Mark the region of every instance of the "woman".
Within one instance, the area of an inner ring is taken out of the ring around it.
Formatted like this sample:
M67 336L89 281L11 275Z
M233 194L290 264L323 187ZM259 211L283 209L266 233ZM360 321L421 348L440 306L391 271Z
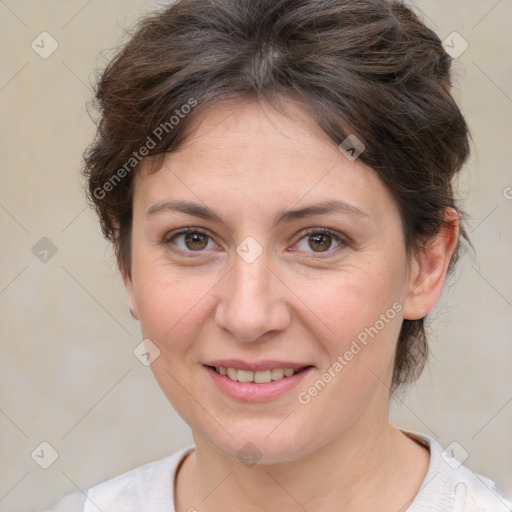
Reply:
M419 377L428 355L424 319L439 299L447 273L454 268L460 243L468 238L450 185L469 154L467 125L450 93L450 59L437 36L400 2L385 0L183 0L145 21L103 73L96 92L101 114L97 137L84 159L90 199L97 210L105 236L113 242L133 314L141 323L147 361L167 398L193 430L194 446L95 486L86 493L66 496L53 510L182 512L253 511L503 511L512 509L491 481L458 464L429 436L401 431L388 422L390 394Z

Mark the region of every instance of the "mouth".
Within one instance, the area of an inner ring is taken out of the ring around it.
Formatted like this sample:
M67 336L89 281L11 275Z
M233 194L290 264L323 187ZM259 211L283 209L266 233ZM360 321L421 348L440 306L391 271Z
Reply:
M241 360L231 359L208 361L203 366L216 388L229 398L242 402L268 402L286 396L315 370L314 366L282 361L264 361L249 363Z
M218 374L226 377L232 381L237 382L246 383L263 384L286 379L305 371L312 366L304 366L300 368L274 368L265 370L255 371L223 366L214 366L204 365L206 366L214 371Z

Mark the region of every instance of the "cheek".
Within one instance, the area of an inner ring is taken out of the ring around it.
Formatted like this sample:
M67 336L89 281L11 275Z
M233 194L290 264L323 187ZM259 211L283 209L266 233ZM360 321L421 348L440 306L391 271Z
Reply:
M329 355L322 372L329 371L337 376L335 387L339 387L341 393L343 389L352 389L351 394L365 394L365 388L375 386L377 375L386 380L393 365L396 344L402 324L401 284L402 280L397 262L386 261L383 257L368 259L364 264L352 265L312 286L310 280L303 280L303 292L307 306L316 314L316 332Z
M355 337L367 327L372 326L382 315L391 310L389 316L391 320L395 317L393 304L401 299L400 278L392 267L361 262L340 269L335 272L319 277L304 277L299 280L295 277L294 289L302 301L304 312L308 309L316 314L316 320L323 332L328 332L340 342L346 341Z
M206 274L200 276L193 273L174 270L161 265L144 265L134 268L134 288L141 325L144 337L154 340L162 351L179 351L192 342L193 335L199 329L209 303L209 294L216 281L213 276Z
M199 343L197 343L201 329L208 315L208 310L211 306L208 296L208 290L212 287L200 280L187 280L185 276L178 279L161 272L155 267L152 271L148 271L142 285L137 289L137 299L141 326L143 337L152 341L159 348L159 356L151 365L151 369L158 384L169 401L186 421L194 421L192 405L188 391L194 387L190 380L189 368L197 363Z

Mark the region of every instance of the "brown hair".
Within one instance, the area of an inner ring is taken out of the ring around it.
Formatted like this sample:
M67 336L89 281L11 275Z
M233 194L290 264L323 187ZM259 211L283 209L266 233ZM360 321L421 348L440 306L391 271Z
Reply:
M337 145L353 134L366 146L359 159L375 171L394 196L400 211L408 256L415 254L440 231L443 209L455 205L451 181L469 155L469 136L465 121L451 94L450 59L438 37L402 2L385 0L183 0L141 21L134 34L100 75L96 95L100 118L96 139L86 152L84 173L88 181L88 196L99 215L104 235L113 242L121 272L130 273L133 172L144 157L152 157L176 150L187 138L187 127L197 114L215 103L249 96L278 106L280 98L298 98L309 114ZM404 320L398 340L392 389L418 378L429 354L424 319ZM471 243L461 223L459 243L448 270L452 272L462 238Z

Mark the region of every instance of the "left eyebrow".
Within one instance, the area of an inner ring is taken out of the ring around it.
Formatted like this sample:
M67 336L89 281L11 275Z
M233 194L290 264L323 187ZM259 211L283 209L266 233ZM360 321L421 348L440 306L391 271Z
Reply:
M333 213L340 213L354 217L371 219L370 218L369 214L353 205L341 200L335 200L309 205L300 208L291 210L282 210L277 213L274 218L274 225L284 222L288 222L312 216Z

